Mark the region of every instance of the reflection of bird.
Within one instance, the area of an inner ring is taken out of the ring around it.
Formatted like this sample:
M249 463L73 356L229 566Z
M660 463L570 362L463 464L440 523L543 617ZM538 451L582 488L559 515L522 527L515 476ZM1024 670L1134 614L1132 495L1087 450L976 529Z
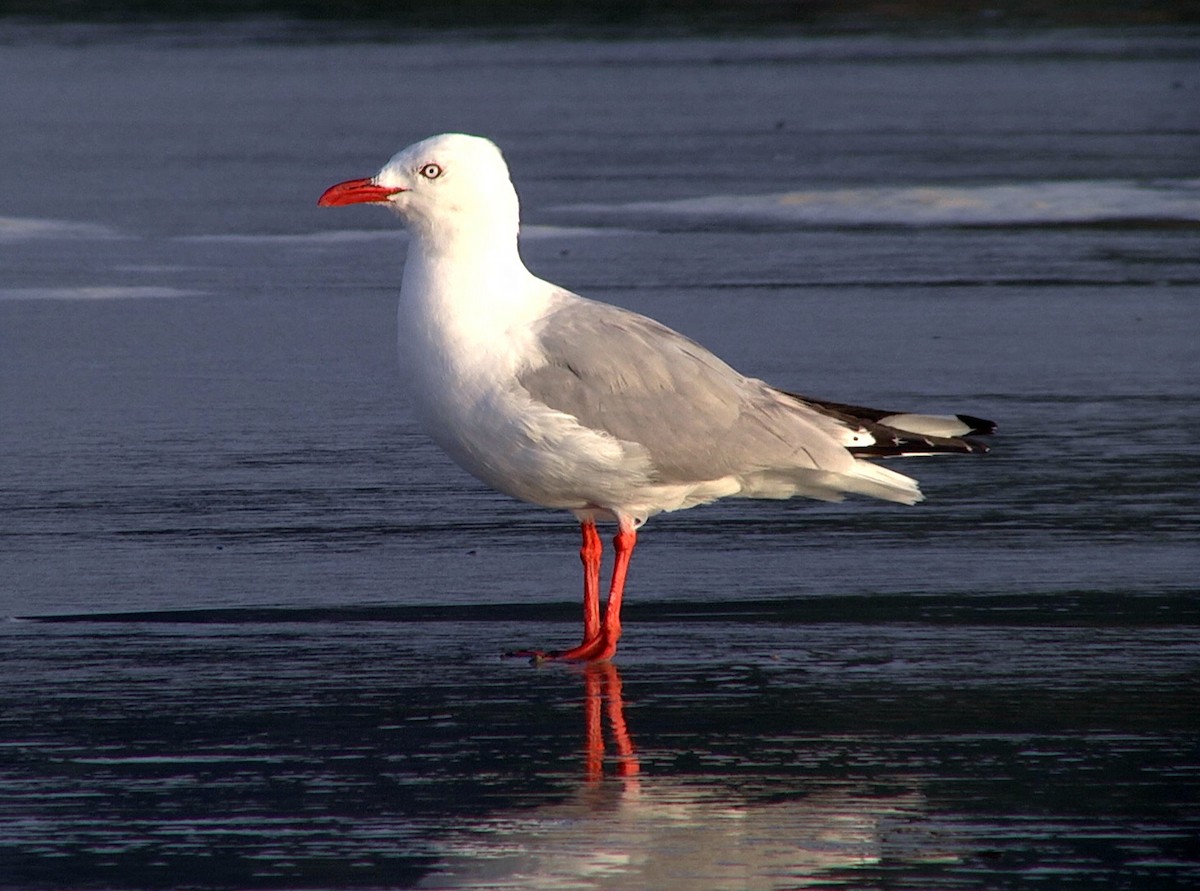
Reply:
M518 254L518 200L501 154L491 141L450 133L428 139L399 152L375 177L339 183L320 196L324 206L370 203L386 204L402 216L413 236L405 266L399 310L400 352L416 414L429 434L464 468L502 492L536 504L570 510L582 524L585 576L583 643L564 652L535 655L587 661L611 658L618 644L623 586L638 527L650 516L728 497L840 499L849 492L909 504L922 499L916 481L864 459L949 452L983 452L986 447L962 435L992 432L992 423L967 416L928 416L879 411L796 396L740 374L695 342L642 315L578 297L529 273ZM615 565L603 622L599 610L600 541L595 523L616 520Z
M648 777L640 771L625 719L620 677L615 666L605 663L585 668L585 780L572 799L564 803L492 815L440 839L441 865L419 887L430 889L638 889L677 891L788 889L819 883L834 870L868 866L891 860L945 860L915 825L922 819L923 797L911 789L883 795L825 784L814 795L757 803L733 791L676 779ZM615 747L615 776L603 777L602 711Z
M920 850L931 842L910 827L921 819L922 796L914 792L881 797L847 788L826 789L803 798L765 803L741 801L713 789L670 780L642 778L603 788L606 798L596 788L565 804L495 815L443 839L439 868L417 887L429 889L603 889L673 891L792 889L831 880L830 872L898 861L945 859L947 855Z

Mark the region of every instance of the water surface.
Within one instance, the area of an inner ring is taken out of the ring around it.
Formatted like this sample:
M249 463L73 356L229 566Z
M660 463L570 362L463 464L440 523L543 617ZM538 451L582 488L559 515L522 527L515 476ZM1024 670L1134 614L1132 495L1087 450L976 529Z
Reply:
M1200 394L1196 51L1189 35L1005 34L991 37L365 43L265 40L259 31L122 33L4 27L0 109L9 126L0 147L0 400L0 888L384 888L1194 887L1199 879L1195 692L1200 669L1196 584L1200 463L1190 430ZM445 129L489 134L505 149L524 200L526 261L545 278L659 318L776 385L841 401L991 416L1002 429L988 458L908 462L929 497L925 504L728 503L653 520L641 537L616 665L584 669L499 659L511 647L569 645L578 632L577 533L570 518L507 501L463 476L416 431L395 380L394 307L404 241L383 212L315 208L329 183L374 172L398 147Z

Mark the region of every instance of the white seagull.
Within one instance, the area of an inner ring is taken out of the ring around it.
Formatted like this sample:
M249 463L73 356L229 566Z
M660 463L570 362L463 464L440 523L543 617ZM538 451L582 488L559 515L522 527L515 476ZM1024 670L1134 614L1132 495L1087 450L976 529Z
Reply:
M909 505L923 499L915 480L864 459L870 458L988 451L986 446L964 435L991 433L995 424L976 418L887 412L798 396L743 375L692 340L645 316L576 295L529 272L518 254L519 201L500 150L487 138L443 133L399 151L374 177L338 183L321 195L319 205L382 204L399 214L411 234L399 300L399 357L415 413L427 434L467 471L503 493L534 504L571 511L581 524L584 573L584 630L580 645L561 651L520 651L520 655L587 662L612 658L621 634L620 613L625 580L638 529L649 517L730 497L786 499L794 495L834 502L850 492ZM601 550L596 521L616 521L615 564L602 621L599 600Z

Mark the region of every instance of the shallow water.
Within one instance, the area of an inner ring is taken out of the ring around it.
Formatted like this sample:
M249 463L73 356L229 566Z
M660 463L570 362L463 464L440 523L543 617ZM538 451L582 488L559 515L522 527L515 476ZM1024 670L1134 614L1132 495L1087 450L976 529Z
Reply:
M0 659L0 887L444 888L1193 887L1200 878L1195 689L1200 669L1196 583L1200 458L1189 431L1200 400L1196 52L1188 38L1060 33L986 38L356 43L268 39L264 31L118 33L6 27L0 34L0 110L11 125L0 143L0 399ZM403 241L382 212L314 208L325 185L372 172L402 144L450 128L492 135L506 151L525 202L525 258L544 277L657 317L706 343L739 368L799 392L896 408L967 411L1001 423L988 458L908 462L930 500L914 509L871 503L727 503L653 520L641 535L618 663L588 670L499 659L506 648L570 643L578 628L576 532L570 519L505 500L465 478L416 432L394 383L394 301Z

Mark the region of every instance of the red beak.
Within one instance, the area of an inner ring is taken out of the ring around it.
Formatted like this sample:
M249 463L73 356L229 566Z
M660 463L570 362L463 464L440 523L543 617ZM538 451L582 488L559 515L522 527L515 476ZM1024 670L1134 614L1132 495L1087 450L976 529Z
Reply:
M339 183L326 190L318 199L318 206L340 206L363 203L383 203L392 195L406 190L399 188L390 188L377 185L370 179L356 179Z

